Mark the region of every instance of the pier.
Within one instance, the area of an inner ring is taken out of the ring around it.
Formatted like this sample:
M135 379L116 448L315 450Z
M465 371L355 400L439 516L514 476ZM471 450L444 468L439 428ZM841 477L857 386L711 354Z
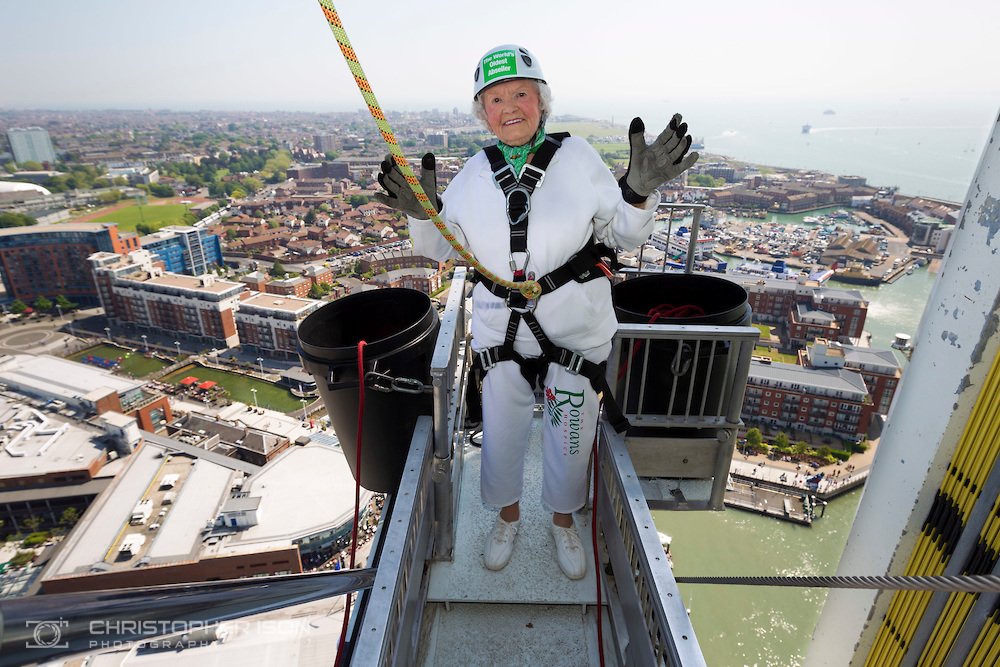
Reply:
M815 519L822 517L826 502L856 488L863 486L869 473L869 465L848 471L832 466L827 466L820 470L792 469L790 463L763 461L763 457L756 461L733 460L730 469L730 481L725 496L725 506L770 516L802 525L810 526Z
M814 505L807 492L789 493L783 490L773 488L769 484L741 478L732 478L732 482L727 487L724 501L726 506L769 516L807 526L811 526L814 516Z

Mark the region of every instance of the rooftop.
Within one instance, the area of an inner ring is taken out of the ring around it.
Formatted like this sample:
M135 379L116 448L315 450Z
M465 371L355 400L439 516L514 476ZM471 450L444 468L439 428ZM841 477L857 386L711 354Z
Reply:
M749 371L750 384L758 384L762 381L768 381L817 388L836 395L836 391L852 395L867 395L868 391L862 377L857 371L838 368L808 368L794 364L775 362L767 364L752 360Z
M240 302L241 309L245 307L250 306L266 309L285 311L294 313L304 308L307 308L317 304L316 300L293 297L292 296L258 292Z
M95 390L105 388L120 395L144 387L144 382L118 376L109 371L80 363L47 355L1 355L0 360L0 381L24 391L47 397L56 397L76 403Z
M170 273L166 273L161 276L150 278L146 283L170 287L214 293L222 293L232 289L242 287L242 283L232 282L203 276L197 277Z
M353 517L353 477L340 447L314 443L292 447L254 473L243 472L248 466L242 462L209 455L201 457L193 447L173 447L166 438L158 437L155 441L148 439L132 454L124 470L90 508L52 564L45 578L79 575L179 563L208 557L260 551L289 546L306 537L336 528ZM257 509L257 524L241 530L216 525L216 519L223 509ZM129 524L134 510L141 501L150 501L151 513L142 525ZM119 550L125 541L139 542L130 535L143 535L146 539L131 552ZM363 490L365 500L372 494Z
M231 535L220 545L220 554L226 554L284 546L311 535L335 528L352 519L354 504L353 491L355 483L343 452L339 446L333 447L315 443L302 446L292 446L249 478L243 489L249 499L260 497L260 510L257 515L258 524ZM372 494L362 488L362 507Z
M97 459L103 459L107 454L108 446L103 440L104 433L67 420L58 415L40 410L6 396L0 396L0 476L0 483L7 479L81 470L88 467Z

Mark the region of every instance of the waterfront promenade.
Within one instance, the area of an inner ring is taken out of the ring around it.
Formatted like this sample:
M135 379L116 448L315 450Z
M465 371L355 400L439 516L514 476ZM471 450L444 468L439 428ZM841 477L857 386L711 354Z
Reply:
M811 525L812 519L822 517L822 508L814 512L804 503L803 494L825 501L829 501L846 492L862 486L867 478L878 447L878 439L868 441L870 445L865 452L852 455L848 461L813 468L808 465L792 461L773 460L762 454L745 456L736 451L730 469L731 484L726 496L727 507L746 510L805 525ZM823 477L813 484L807 482L821 473Z

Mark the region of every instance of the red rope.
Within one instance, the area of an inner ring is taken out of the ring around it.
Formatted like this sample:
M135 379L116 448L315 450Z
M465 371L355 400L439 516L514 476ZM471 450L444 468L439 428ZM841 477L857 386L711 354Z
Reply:
M600 559L598 549L597 510L598 481L599 477L598 462L598 432L595 430L595 435L592 454L593 458L594 479L591 524L592 522L592 542L594 558L595 578L597 590L596 597L597 631L599 658L601 667L605 666L603 643L602 618L602 604ZM599 407L598 414L601 412Z
M647 312L648 324L654 323L662 317L679 318L706 316L707 312L700 306L693 304L687 304L674 307L672 304L662 304L652 308ZM623 377L631 361L637 353L643 341L638 339L634 344L631 352L627 361L619 370L617 378L619 381Z
M365 395L364 390L364 374L363 349L366 344L366 341L359 341L357 348L358 376L359 380L359 399L356 450L356 459L355 474L356 478L354 515L353 519L349 568L354 569L356 565L356 557L360 508L361 451ZM340 667L345 645L353 594L348 592L345 602L344 618L341 635L339 639L335 664Z

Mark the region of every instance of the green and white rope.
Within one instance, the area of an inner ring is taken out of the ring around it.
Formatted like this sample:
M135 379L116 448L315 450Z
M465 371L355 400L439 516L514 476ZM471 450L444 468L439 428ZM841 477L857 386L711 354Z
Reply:
M386 119L375 97L369 82L351 45L339 16L331 0L318 0L320 5L348 65L375 121L393 157L410 187L435 226L454 249L481 275L502 286L516 290L529 299L535 298L541 294L541 287L537 281L512 282L497 276L481 265L475 257L464 248L446 226L424 191L402 152Z

